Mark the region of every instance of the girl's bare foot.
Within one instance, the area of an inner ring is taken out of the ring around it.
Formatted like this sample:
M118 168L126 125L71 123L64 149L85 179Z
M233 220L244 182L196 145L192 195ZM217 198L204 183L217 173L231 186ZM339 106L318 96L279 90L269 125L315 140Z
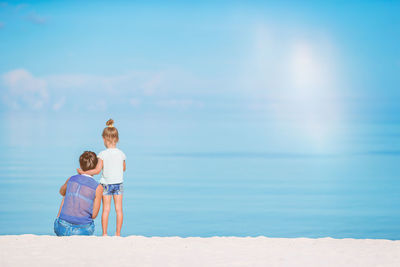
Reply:
M102 236L107 236L107 234L103 234Z

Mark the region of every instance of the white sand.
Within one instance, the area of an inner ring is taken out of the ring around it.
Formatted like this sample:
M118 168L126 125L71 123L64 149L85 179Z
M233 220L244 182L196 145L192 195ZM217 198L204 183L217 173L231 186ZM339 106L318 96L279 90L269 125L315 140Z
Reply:
M254 238L222 237L204 238L155 237L149 238L139 236L121 237L66 237L23 235L17 236L0 236L0 266L113 266L210 266L364 266L400 266L400 241L378 240L336 239L329 238L315 239L299 238L295 239L273 238L260 237Z

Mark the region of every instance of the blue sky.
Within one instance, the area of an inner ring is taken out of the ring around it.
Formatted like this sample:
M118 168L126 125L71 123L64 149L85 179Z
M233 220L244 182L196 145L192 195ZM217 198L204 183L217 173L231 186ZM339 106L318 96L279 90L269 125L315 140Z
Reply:
M127 123L131 121L143 129L143 137L153 132L151 125L175 125L173 131L188 131L194 136L207 133L205 140L218 138L222 145L229 145L221 136L227 131L236 132L236 140L256 132L260 140L278 140L282 146L300 147L312 145L319 151L329 151L343 143L343 134L348 138L359 129L365 129L358 124L374 123L364 131L385 134L398 134L400 99L400 3L395 1L342 1L328 2L310 1L304 3L285 1L266 2L260 1L208 1L196 3L174 1L170 3L158 2L96 1L34 1L0 3L0 62L1 114L5 122L4 127L11 130L3 142L14 145L35 125L53 125L61 121L63 125L53 136L74 125L84 125L91 117L101 129L108 116ZM266 148L281 149L268 142L264 142ZM36 136L33 132L27 142ZM25 130L21 135L21 124ZM249 150L257 146L248 145Z

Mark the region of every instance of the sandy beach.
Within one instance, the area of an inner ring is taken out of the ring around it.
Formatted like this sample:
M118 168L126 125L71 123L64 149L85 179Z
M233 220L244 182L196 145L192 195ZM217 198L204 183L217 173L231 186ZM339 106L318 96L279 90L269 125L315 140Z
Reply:
M0 266L108 266L365 266L400 266L400 241L361 239L341 239L323 238L319 239L299 238L294 239L258 237L254 238L222 237L203 238L195 237L184 238L176 237L152 237L132 236L119 238L115 237L63 237L27 235L11 235L7 236L0 236Z

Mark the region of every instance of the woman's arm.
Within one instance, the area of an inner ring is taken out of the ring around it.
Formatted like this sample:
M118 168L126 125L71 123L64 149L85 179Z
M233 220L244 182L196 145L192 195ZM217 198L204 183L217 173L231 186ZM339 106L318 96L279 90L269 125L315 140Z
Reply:
M66 198L63 197L59 210L58 215L57 213L57 218L58 218L62 209L64 203L64 199Z
M123 171L126 171L126 163L124 159L123 164Z
M103 167L103 160L99 158L98 157L98 162L96 167L95 168L90 170L84 171L79 168L78 170L77 168L77 172L80 174L85 174L92 175L90 176L96 175L100 173Z
M97 217L101 204L102 197L103 193L103 189L102 185L98 185L98 186L96 190L96 195L93 203L93 207L92 211L93 211L92 215L92 219L95 219Z
M65 183L61 186L59 193L63 196L65 196L67 187L67 184L70 178L68 178Z

